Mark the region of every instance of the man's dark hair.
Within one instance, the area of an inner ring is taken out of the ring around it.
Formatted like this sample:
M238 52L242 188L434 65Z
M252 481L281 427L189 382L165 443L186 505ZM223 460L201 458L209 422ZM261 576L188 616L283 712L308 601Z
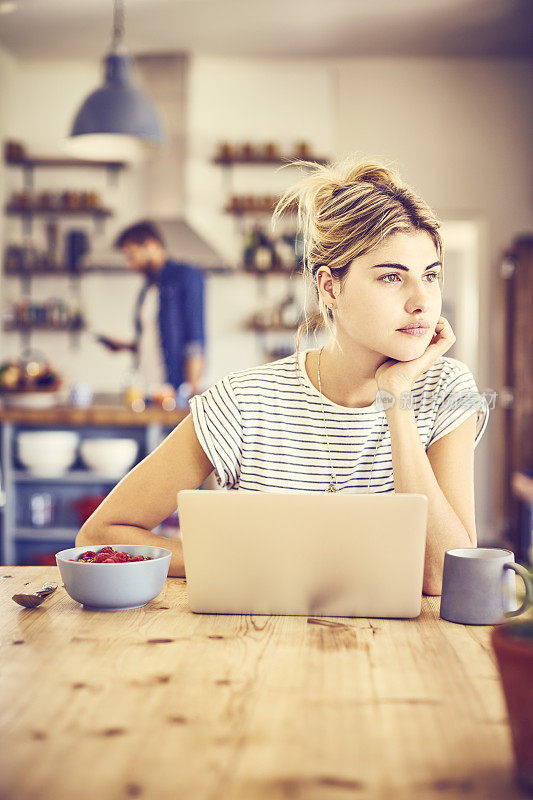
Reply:
M149 239L154 239L160 243L165 248L165 243L162 235L157 226L149 220L145 220L128 227L122 231L116 239L114 245L115 249L120 249L124 244L130 243L142 245Z

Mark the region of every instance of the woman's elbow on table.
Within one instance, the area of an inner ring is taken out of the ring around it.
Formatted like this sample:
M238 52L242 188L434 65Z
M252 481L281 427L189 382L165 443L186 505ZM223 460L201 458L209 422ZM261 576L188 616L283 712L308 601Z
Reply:
M90 517L82 526L78 532L75 539L75 547L85 546L93 544L107 544L105 536L105 532L100 525L95 539L95 531L93 526L88 523L92 522Z

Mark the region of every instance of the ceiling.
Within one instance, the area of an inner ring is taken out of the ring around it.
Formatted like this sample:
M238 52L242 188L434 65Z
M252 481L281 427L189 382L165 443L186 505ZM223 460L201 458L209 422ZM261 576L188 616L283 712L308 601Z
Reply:
M126 0L126 47L131 54L173 52L232 57L314 57L401 56L533 57L533 0ZM19 58L96 58L109 48L113 0L18 0L14 12L0 14L0 44Z

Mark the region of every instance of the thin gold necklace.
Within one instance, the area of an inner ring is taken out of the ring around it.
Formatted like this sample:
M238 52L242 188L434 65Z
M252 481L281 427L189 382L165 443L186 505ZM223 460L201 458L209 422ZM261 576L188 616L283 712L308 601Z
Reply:
M320 398L324 428L330 463L331 473L331 477L329 486L326 492L338 492L339 490L336 484L336 476L333 467L330 448L323 401L322 398L322 391L320 373L320 359L323 347L319 350L317 369ZM367 491L369 490L372 476L373 468L377 452L377 450L383 429L386 417L384 417L380 430L371 466L369 481L367 487Z

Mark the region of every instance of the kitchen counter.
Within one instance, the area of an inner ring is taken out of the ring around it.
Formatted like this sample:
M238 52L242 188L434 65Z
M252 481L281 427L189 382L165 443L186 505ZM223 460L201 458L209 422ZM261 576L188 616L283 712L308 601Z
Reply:
M136 412L124 404L94 404L85 408L70 405L58 406L47 409L0 408L0 423L9 422L16 424L49 427L60 425L85 426L147 426L153 424L169 427L174 427L188 415L189 409L183 408L172 411L166 411L159 407L149 406L142 412Z
M80 523L72 508L72 503L77 499L90 495L105 496L122 476L111 478L86 468L79 456L74 466L56 478L39 477L26 470L17 458L17 441L20 430L35 428L47 430L70 428L78 433L81 441L87 438L135 438L139 443L137 462L154 450L170 431L188 415L189 411L183 408L168 412L157 406L148 406L143 412L136 412L112 396L106 403L99 397L91 406L84 408L68 405L44 409L0 409L0 494L5 498L2 530L0 537L0 564L37 564L52 553L73 545ZM51 523L39 528L34 525L31 508L32 497L43 494L50 497L54 510Z
M0 702L0 797L21 800L69 798L107 800L130 797L235 800L340 800L344 798L392 798L396 800L467 798L483 800L524 797L514 785L510 732L487 627L456 625L439 619L440 597L423 597L422 614L417 620L210 615L197 615L189 612L185 579L168 578L161 594L141 609L115 612L87 611L66 594L56 567L0 567L0 622L3 674ZM36 610L23 609L9 599L15 592L35 590L52 579L60 588Z

